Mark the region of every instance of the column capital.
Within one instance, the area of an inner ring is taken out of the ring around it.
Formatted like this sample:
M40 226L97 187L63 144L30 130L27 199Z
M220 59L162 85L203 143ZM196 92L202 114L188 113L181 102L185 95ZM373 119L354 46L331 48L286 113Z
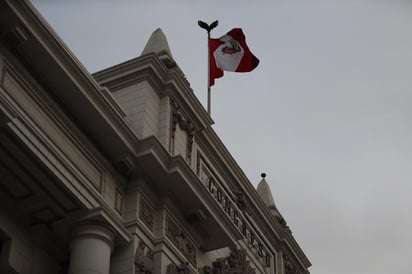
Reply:
M114 242L116 233L114 229L105 224L96 222L85 222L83 223L79 223L74 226L71 231L70 236L72 243L74 239L84 238L88 238L88 239L92 238L101 240L107 243L110 247L112 252L114 248Z
M71 254L70 259L69 274L110 274L110 259L114 246L114 240L115 234L113 229L103 223L95 222L81 222L74 226L70 234L71 239L70 242L70 252Z

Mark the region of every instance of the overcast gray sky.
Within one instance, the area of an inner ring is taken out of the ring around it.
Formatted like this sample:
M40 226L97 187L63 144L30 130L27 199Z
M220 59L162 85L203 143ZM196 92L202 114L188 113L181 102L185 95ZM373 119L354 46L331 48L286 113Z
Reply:
M197 19L209 22L219 19L219 27L212 32L212 36L219 37L234 27L243 28L249 47L262 63L252 72L246 74L226 73L223 78L217 79L212 91L212 116L215 122L214 128L255 186L260 181L260 172L265 171L277 205L293 231L295 237L313 264L309 271L315 274L412 274L412 167L412 107L412 0L323 0L209 1L177 1L133 0L115 1L79 0L67 1L37 0L33 3L89 71L93 72L140 55L148 38L157 27L161 27L167 37L174 58L186 75L199 99L206 106L207 61L206 34L197 25Z

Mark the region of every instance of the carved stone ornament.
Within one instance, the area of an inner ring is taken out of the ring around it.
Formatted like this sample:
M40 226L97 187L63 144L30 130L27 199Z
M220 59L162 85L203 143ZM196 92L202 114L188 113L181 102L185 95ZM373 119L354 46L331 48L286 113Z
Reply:
M186 159L190 164L195 134L195 128L192 122L184 118L180 111L180 107L175 100L171 99L170 101L171 107L171 117L170 143L169 149L172 154L174 153L174 145L176 129L178 124L181 129L186 132L187 136L186 153Z
M226 258L220 258L213 262L212 266L206 266L200 269L198 273L205 274L255 274L256 270L250 266L250 262L247 259L247 255L245 249L232 249L230 256Z
M193 143L194 143L195 129L194 125L189 121L187 124L187 130L186 128L187 136L187 150L186 148L187 153L186 158L187 156L187 161L190 163L192 155Z
M197 248L184 231L168 216L166 218L166 235L182 253L192 265L196 266L197 264Z
M174 263L172 263L168 265L166 270L166 274L194 274L195 272L191 270L191 269L188 264L189 263L184 263L178 266Z
M161 60L163 63L167 68L167 69L171 69L176 68L177 64L176 66L176 62L175 62L169 58L162 58Z
M179 111L179 107L174 99L170 99L171 110L170 115L171 119L170 120L170 124L169 143L169 151L172 155L174 154L175 136L178 119L177 115Z
M300 274L300 273L296 268L290 261L287 255L284 255L284 259L285 263L284 262L285 268L285 274Z
M139 243L136 249L135 260L134 259L135 269L135 274L152 274L153 270L153 252L145 245L143 241L139 241Z
M247 208L247 204L246 199L243 193L241 192L234 192L236 198L236 204L241 211L245 212Z
M154 209L146 202L144 198L141 197L140 200L139 213L139 217L151 232L154 228Z

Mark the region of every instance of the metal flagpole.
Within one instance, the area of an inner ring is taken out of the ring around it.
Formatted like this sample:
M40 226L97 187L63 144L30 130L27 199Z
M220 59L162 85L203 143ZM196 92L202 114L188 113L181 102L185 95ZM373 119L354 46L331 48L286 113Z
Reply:
M208 72L207 83L208 88L207 92L207 110L209 115L211 115L211 96L210 77L210 51L209 47L210 33L211 30L218 26L218 22L217 20L212 23L209 25L206 23L202 21L198 20L198 25L202 28L206 30L208 35Z

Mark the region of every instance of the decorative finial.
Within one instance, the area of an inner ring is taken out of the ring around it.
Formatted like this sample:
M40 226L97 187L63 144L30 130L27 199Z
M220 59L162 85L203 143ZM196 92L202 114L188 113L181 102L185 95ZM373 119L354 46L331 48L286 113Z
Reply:
M261 173L261 177L264 178L266 177L266 173Z
M213 22L209 25L206 23L200 20L198 20L198 24L201 28L205 29L209 34L211 30L218 26L218 20L217 20Z

